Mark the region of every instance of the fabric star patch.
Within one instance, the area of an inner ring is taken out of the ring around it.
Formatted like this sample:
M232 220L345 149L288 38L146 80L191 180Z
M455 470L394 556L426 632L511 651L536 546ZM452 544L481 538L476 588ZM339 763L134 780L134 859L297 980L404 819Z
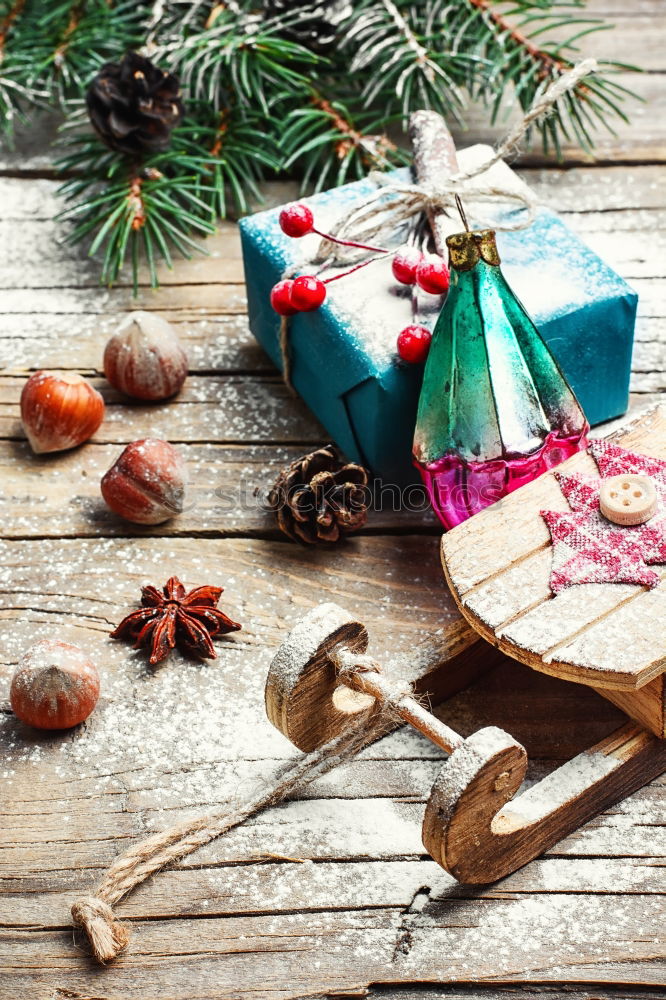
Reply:
M666 462L631 452L609 442L601 440L591 442L590 449L600 471L602 479L572 474L557 474L557 480L573 512L541 511L550 531L553 547L553 561L550 582L551 589L556 594L569 587L585 583L632 583L654 588L661 582L660 574L649 567L653 564L666 563ZM599 493L603 479L622 474L647 475L653 480L659 499L657 512L647 523L631 526L619 526L601 515Z

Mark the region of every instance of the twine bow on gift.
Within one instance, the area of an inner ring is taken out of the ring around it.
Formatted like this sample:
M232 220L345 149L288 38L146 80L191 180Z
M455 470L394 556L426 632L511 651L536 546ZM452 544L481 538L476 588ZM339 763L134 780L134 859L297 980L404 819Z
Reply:
M516 151L533 123L551 110L554 104L565 94L573 90L582 78L598 70L597 60L590 58L580 62L553 82L533 103L522 119L513 126L488 159L470 170L457 172L435 184L401 182L375 171L369 177L378 185L361 204L354 207L332 226L331 235L344 240L352 234L356 242L367 243L391 239L404 223L422 214L445 213L455 209L457 195L472 203L504 203L522 211L513 211L499 221L495 220L482 227L506 231L527 229L535 220L538 201L527 185L515 186L497 184L490 176L480 180L496 164ZM358 251L323 239L309 263L322 266L345 262L358 255ZM283 377L288 388L293 392L289 335L289 317L282 316L280 327L280 348ZM283 278L293 277L301 268L292 264L283 274Z

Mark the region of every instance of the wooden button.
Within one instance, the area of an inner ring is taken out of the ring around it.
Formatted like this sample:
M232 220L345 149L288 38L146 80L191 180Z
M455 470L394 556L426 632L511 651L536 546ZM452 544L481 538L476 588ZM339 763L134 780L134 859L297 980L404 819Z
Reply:
M658 498L653 479L644 475L618 475L603 480L600 490L600 512L609 520L619 525L635 525L645 523L657 512Z

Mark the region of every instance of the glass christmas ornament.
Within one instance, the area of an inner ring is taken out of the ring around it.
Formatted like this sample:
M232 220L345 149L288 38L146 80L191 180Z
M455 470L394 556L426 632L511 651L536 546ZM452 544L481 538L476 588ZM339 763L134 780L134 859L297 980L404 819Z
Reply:
M451 270L450 290L434 331L419 402L413 453L437 515L448 530L586 447L589 425L578 402L541 335L503 277L493 230L456 234L447 238Z

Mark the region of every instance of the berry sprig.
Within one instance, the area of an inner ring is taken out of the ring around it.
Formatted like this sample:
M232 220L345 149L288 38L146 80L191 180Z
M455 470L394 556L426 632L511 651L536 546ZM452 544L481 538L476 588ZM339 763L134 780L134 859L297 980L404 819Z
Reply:
M375 247L352 241L345 240L326 233L314 227L314 217L310 208L303 203L293 203L280 210L279 223L283 232L290 237L299 238L309 234L315 234L329 241L340 245L367 250L372 252L387 253L384 248Z
M444 295L449 289L449 270L443 258L438 254L422 252L413 246L406 245L394 251L332 236L315 227L312 210L303 203L294 203L282 209L279 218L280 227L285 234L294 238L301 238L309 234L315 234L333 243L385 256L392 255L392 274L400 284L416 286L430 294ZM340 273L323 280L313 275L304 275L279 281L272 289L270 299L272 307L280 316L288 316L318 309L326 299L327 283L343 278L381 257L374 256ZM409 364L422 364L428 355L432 334L426 327L414 323L402 330L397 339L397 349L400 359Z
M271 291L271 305L279 315L288 316L298 312L315 311L326 299L326 284L352 273L359 267L371 262L365 261L343 273L322 280L313 275L303 275L293 279L284 279L276 284ZM302 203L294 203L283 208L279 217L280 227L285 234L293 238L301 238L311 233L337 244L367 251L371 253L388 254L389 250L352 241L347 241L323 232L314 226L314 217L310 208Z

